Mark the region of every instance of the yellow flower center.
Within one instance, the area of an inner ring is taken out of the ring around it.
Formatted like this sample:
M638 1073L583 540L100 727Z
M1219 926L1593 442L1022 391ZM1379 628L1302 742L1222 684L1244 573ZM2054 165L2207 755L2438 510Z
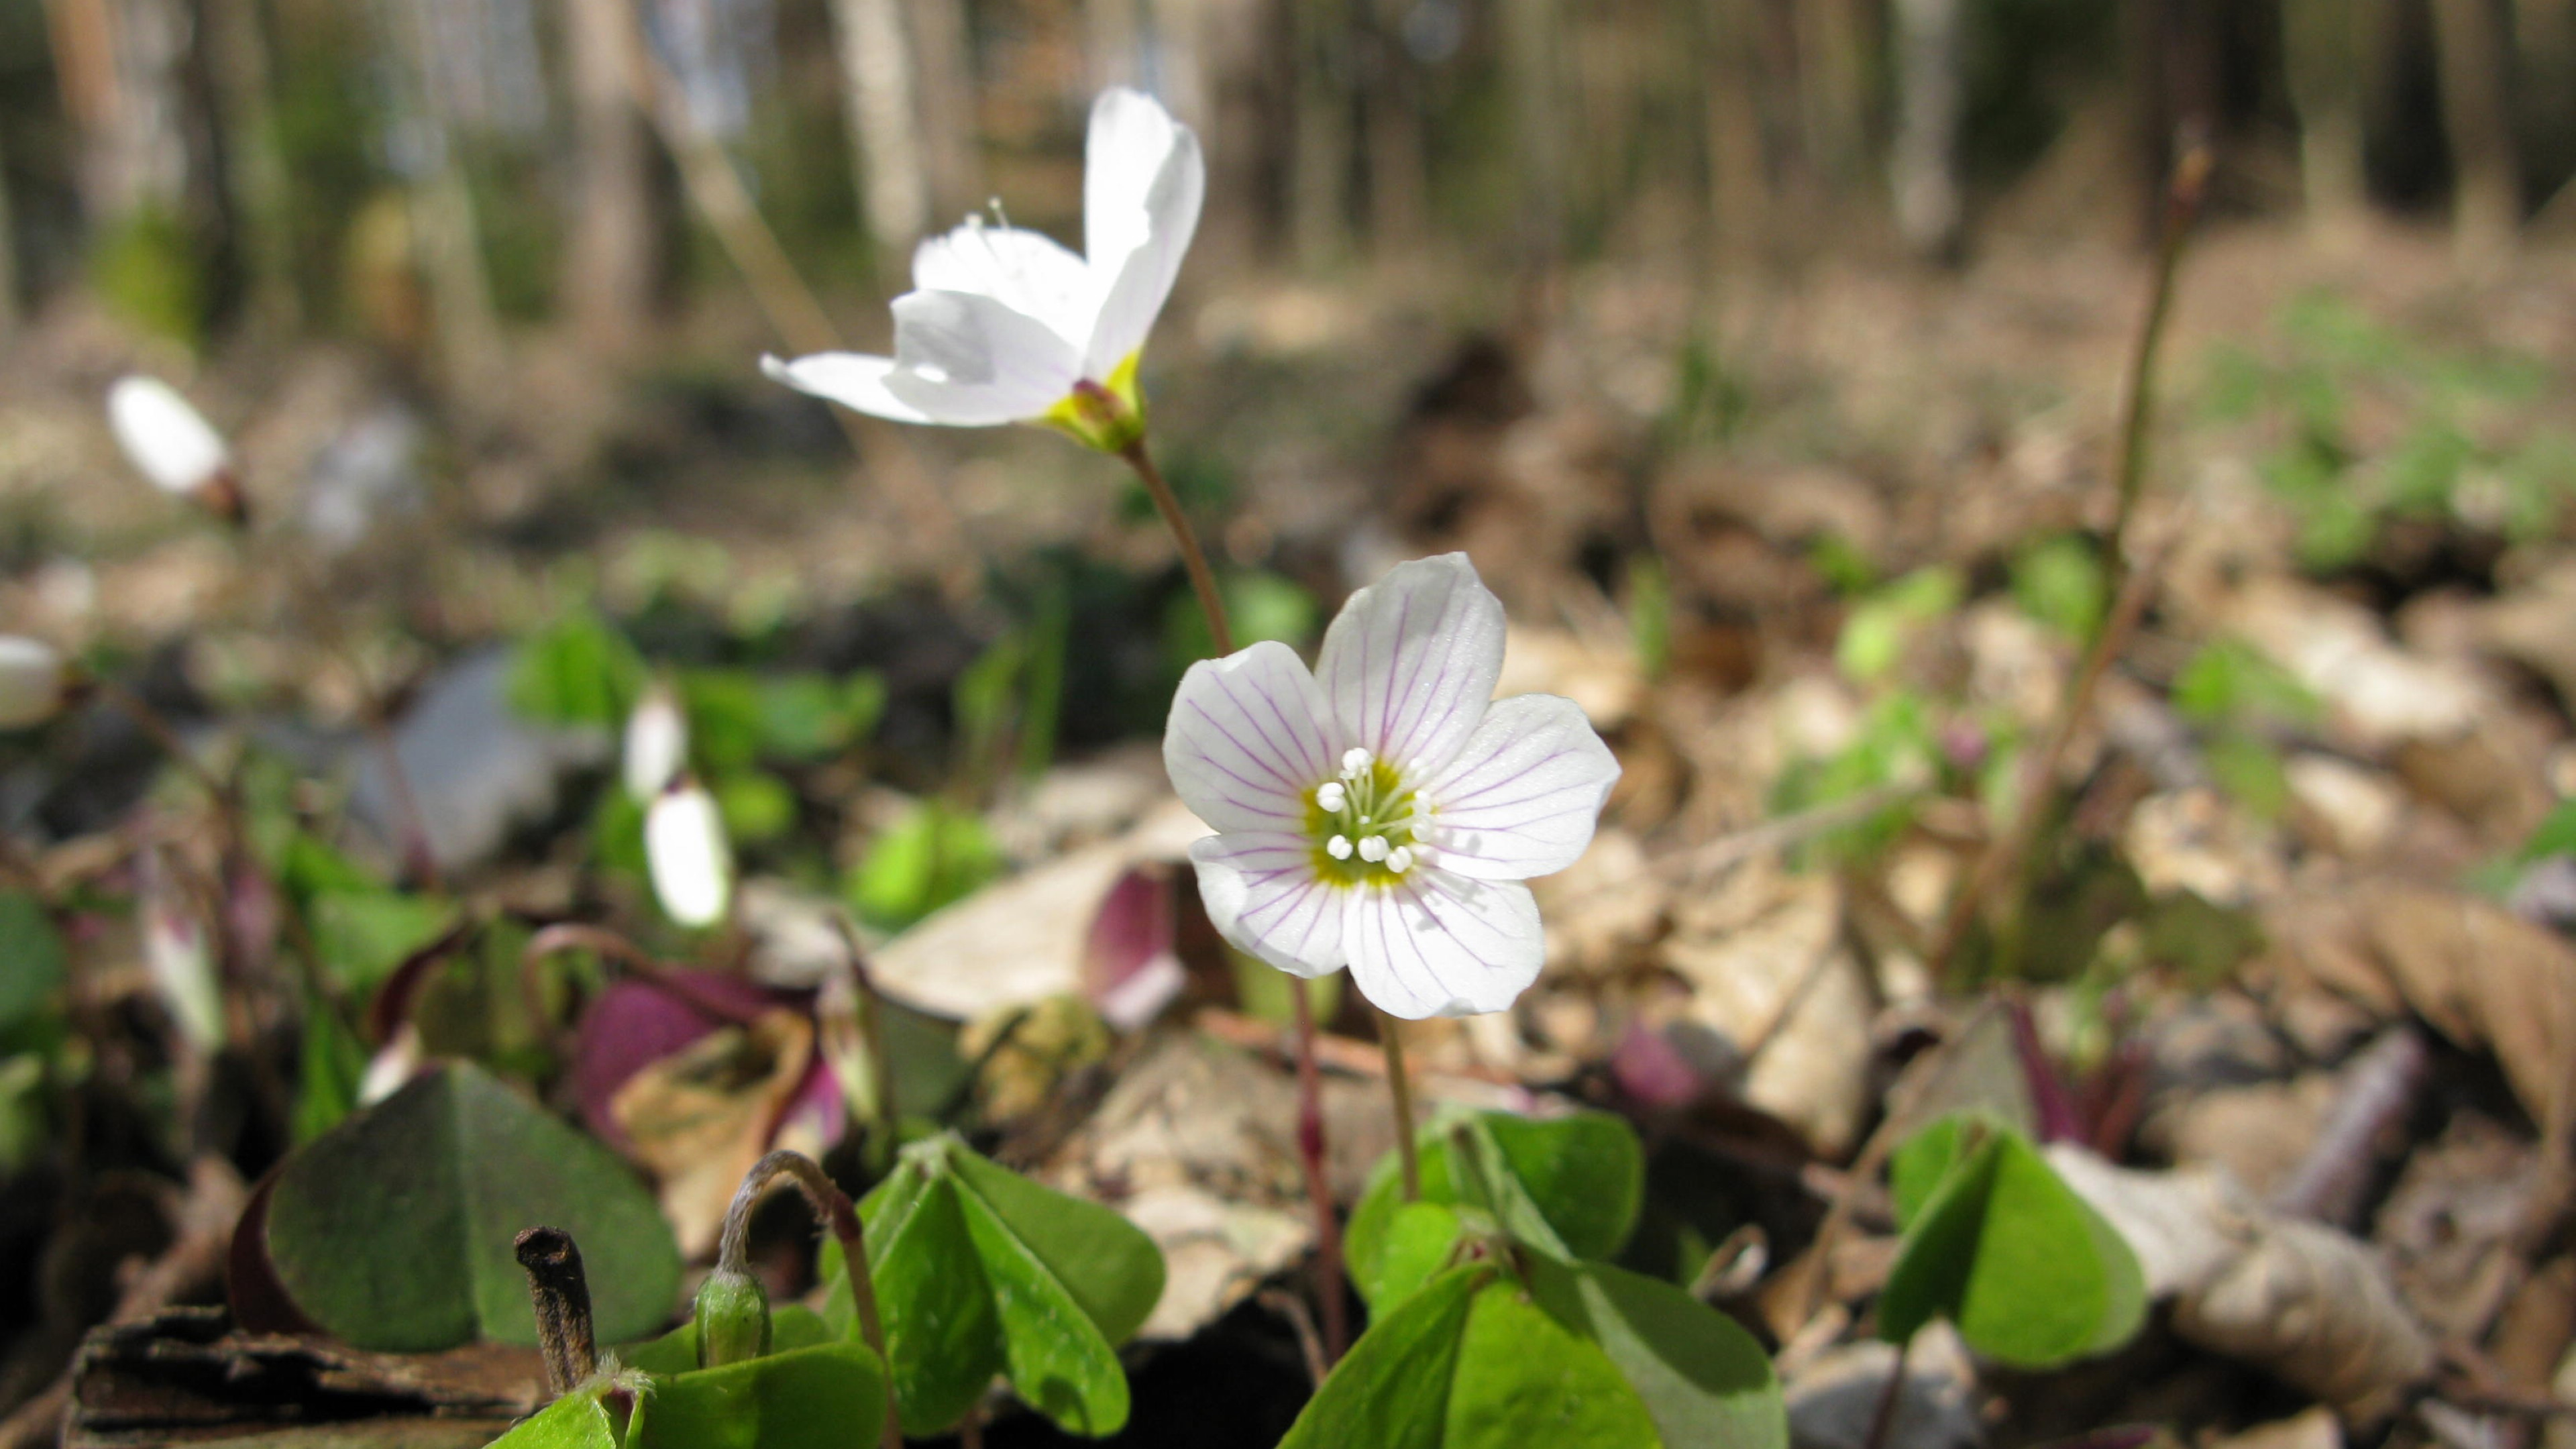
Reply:
M1305 792L1306 826L1318 879L1329 885L1350 887L1390 885L1429 854L1421 838L1428 826L1416 792L1406 787L1397 769L1358 747L1345 752L1340 775Z

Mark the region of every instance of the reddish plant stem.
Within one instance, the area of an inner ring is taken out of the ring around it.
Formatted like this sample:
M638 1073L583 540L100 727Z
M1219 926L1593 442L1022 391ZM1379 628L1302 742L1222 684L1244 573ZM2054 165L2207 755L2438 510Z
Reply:
M1298 1044L1296 1067L1299 1099L1298 1147L1307 1185L1316 1236L1316 1284L1326 1367L1339 1361L1348 1341L1340 1235L1326 1164L1326 1139L1321 1106L1320 1077L1314 1046L1316 1030L1308 980L1292 974L1288 977Z
M1339 1228L1326 1167L1327 1149L1316 1048L1316 1028L1307 979L1291 974L1287 980L1294 1011L1299 1109L1297 1133L1301 1165L1306 1178L1316 1241L1316 1287L1326 1363L1337 1362L1348 1341ZM1220 658L1235 651L1225 604L1195 532L1140 436L1119 454L1135 471L1175 539L1207 623L1215 652Z
M832 1232L842 1248L846 1273L863 1338L882 1363L890 1364L862 1222L850 1198L811 1159L791 1150L774 1150L760 1159L742 1180L724 1221L719 1251L719 1266L738 1273L748 1273L747 1230L752 1207L782 1176L799 1188L820 1223ZM900 1449L902 1438L892 1393L887 1395L881 1441L882 1449Z
M1412 1098L1401 1033L1402 1021L1383 1010L1377 1010L1378 1027L1383 1049L1394 1115L1403 1202L1412 1203L1420 1200L1420 1175Z

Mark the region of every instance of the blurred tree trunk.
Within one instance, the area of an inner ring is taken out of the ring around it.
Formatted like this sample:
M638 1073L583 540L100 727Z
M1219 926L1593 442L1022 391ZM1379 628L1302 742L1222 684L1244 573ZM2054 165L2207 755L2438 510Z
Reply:
M637 112L633 82L640 34L626 0L566 0L562 23L568 55L574 145L572 214L564 256L563 293L575 332L585 350L605 358L625 355L635 347L649 312L657 258L652 189L644 118Z
M248 314L258 326L277 336L290 335L300 323L302 311L294 247L292 186L271 99L270 45L259 0L204 0L215 90L224 122L227 190L248 272Z
M0 343L5 343L18 328L21 318L18 285L14 222L6 180L7 172L5 149L0 149Z
M2520 172L2508 101L2508 62L2502 25L2493 0L2432 0L2443 125L2454 169L2453 225L2455 249L2464 260L2480 264L2512 250L2521 215Z
M501 334L482 254L479 224L454 125L430 70L431 22L429 8L442 0L398 0L387 8L384 41L394 78L388 132L410 138L415 154L409 197L414 234L430 297L438 367L448 396L470 411L479 411L494 389L505 385Z
M1198 12L1192 28L1200 115L1186 118L1199 128L1208 167L1208 190L1192 270L1275 257L1281 237L1288 232L1285 200L1295 168L1295 67L1278 65L1277 58L1295 45L1295 0L1196 0ZM1103 66L1106 37L1095 27L1094 67ZM1122 8L1105 0L1094 0L1094 15Z
M1295 7L1296 130L1292 172L1291 211L1295 256L1302 267L1317 268L1339 260L1347 249L1347 201L1351 151L1350 22L1346 0L1290 0Z
M1512 139L1520 183L1519 233L1524 264L1540 274L1553 273L1563 254L1566 216L1563 118L1567 109L1560 91L1561 34L1557 0L1502 0L1502 37L1505 83L1512 114Z
M1380 254L1411 253L1427 240L1429 203L1419 76L1401 29L1411 0L1373 0L1366 36L1368 62L1364 97L1371 243Z
M833 0L832 11L843 73L845 113L856 161L862 210L875 245L876 270L882 285L898 290L907 274L912 248L929 227L930 181L917 122L914 60L898 0Z
M1958 171L1958 135L1962 106L1962 0L1894 0L1897 111L1888 164L1892 199L1900 236L1920 256L1955 259L1961 245L1964 202Z
M1771 194L1753 29L1760 21L1753 11L1759 0L1697 0L1700 24L1697 28L1705 128L1712 251L1739 259L1759 251L1770 224Z
M928 175L929 225L946 225L983 205L988 200L980 157L974 68L964 0L906 0L905 10L913 26L919 81L921 130Z
M49 25L64 108L78 131L80 190L88 224L96 236L147 210L176 215L183 206L189 173L181 73L191 35L189 16L178 0L49 0Z
M2363 48L2361 41L2361 0L2283 0L2283 36L2285 68L2300 127L2301 181L2310 228L2323 232L2347 231L2365 209L2367 200L2361 95Z
M1817 172L1831 190L1841 190L1862 172L1869 129L1869 23L1862 0L1801 0L1795 7L1802 140Z

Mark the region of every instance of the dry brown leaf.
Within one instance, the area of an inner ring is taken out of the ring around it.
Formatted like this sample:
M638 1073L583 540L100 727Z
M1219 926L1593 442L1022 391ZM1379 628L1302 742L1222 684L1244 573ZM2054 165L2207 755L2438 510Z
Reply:
M812 1025L803 1014L781 1010L765 1013L747 1028L725 1027L637 1072L612 1098L610 1112L631 1143L631 1154L656 1178L661 1207L687 1259L701 1258L714 1249L725 1211L743 1176L767 1150L781 1111L806 1076L813 1047Z
M2365 894L2360 910L2369 939L2410 1006L2460 1046L2492 1049L2526 1111L2550 1137L2562 1137L2570 1126L2570 1106L2576 1103L2576 950L2555 934L2483 900L2415 887L2393 884Z
M2050 1147L2049 1158L2066 1182L2117 1228L2136 1253L2152 1298L2173 1300L2172 1324L2180 1336L2212 1351L2258 1365L2357 1418L2378 1414L2435 1368L2434 1345L2399 1298L2381 1261L2367 1246L2334 1228L2271 1214L2222 1173L2199 1171L2156 1172L2121 1169L2070 1143Z

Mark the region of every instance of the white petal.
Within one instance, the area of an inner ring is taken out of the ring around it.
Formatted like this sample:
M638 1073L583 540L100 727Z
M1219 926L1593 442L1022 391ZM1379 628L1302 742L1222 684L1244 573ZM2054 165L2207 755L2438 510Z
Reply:
M1066 396L1079 376L1079 356L1074 347L1042 323L989 297L966 292L916 291L892 303L896 326L895 366L886 379L886 390L936 423L977 427L1037 418Z
M1377 584L1354 593L1329 629L1315 672L1344 735L1416 780L1435 776L1455 757L1487 709L1505 650L1502 604L1482 583L1464 553L1453 553L1397 565Z
M219 434L183 396L156 378L131 374L118 380L109 391L108 408L111 429L130 460L158 487L183 496L204 487L229 466L229 451Z
M732 863L716 802L702 787L685 784L669 790L655 800L647 813L644 832L649 873L656 895L666 914L678 924L702 928L724 917L732 889Z
M1229 943L1273 966L1307 978L1326 974L1344 965L1343 932L1346 892L1320 882L1312 859L1313 844L1302 835L1277 832L1232 832L1195 841L1191 848L1202 900L1212 922Z
M1104 285L1083 260L1042 234L1018 228L990 225L972 219L945 235L925 239L916 250L913 265L914 284L918 290L963 292L988 296L1044 324L1076 348L1089 341Z
M1520 880L1572 866L1591 841L1602 805L1621 772L1616 760L1573 700L1531 693L1493 703L1455 760L1420 792L1433 812L1431 840L1442 868L1483 879Z
M1382 887L1347 891L1344 941L1355 985L1376 1006L1404 1019L1478 1014L1506 1009L1536 979L1544 959L1544 939L1536 904L1528 888L1517 883L1473 880L1425 867Z
M813 396L871 415L904 422L927 423L937 421L887 390L886 382L895 365L893 358L838 352L811 355L788 362L765 354L761 361L762 371L772 379Z
M1195 138L1153 98L1127 87L1112 87L1097 96L1090 115L1086 146L1084 189L1085 256L1095 269L1115 268L1155 231L1155 218L1150 203L1175 152L1187 137L1195 153ZM1196 206L1193 201L1187 222L1195 224Z
M626 723L622 745L622 780L631 797L649 805L685 767L688 748L687 721L678 701L667 687L654 685L642 696Z
M49 644L19 636L0 636L0 730L25 728L43 722L57 712L63 702L67 674L61 654Z
M1105 275L1105 293L1100 299L1085 359L1086 376L1103 381L1128 357L1142 347L1175 282L1198 221L1205 193L1205 168L1197 137L1185 127L1177 127L1171 145L1140 200L1146 223L1143 235L1121 255L1104 251L1095 239L1090 248L1091 265Z
M1335 752L1322 696L1301 660L1284 644L1265 640L1220 660L1203 660L1191 666L1177 690L1167 723L1163 755L1177 794L1203 821L1220 832L1249 831L1303 832L1305 825L1304 793L1328 777Z

